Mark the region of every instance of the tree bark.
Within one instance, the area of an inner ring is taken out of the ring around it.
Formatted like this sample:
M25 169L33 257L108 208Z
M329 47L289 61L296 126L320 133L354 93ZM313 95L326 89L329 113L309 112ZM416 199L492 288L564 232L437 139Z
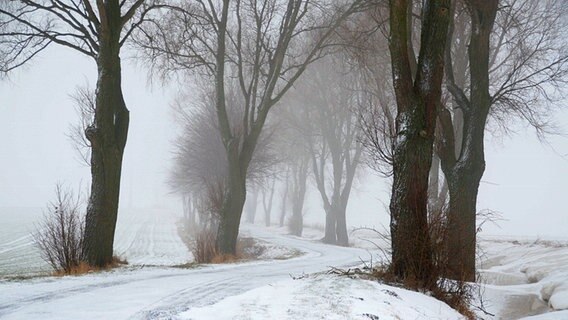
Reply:
M458 280L475 281L476 235L476 204L479 185L485 169L484 148L484 133L488 115L491 105L491 97L489 91L489 71L490 39L498 6L498 0L467 0L466 4L470 13L472 29L468 51L470 67L470 79L471 87L469 101L455 83L451 82L453 78L453 70L448 68L450 84L453 88L452 93L460 109L464 125L457 128L456 139L452 136L454 130L448 110L443 110L440 114L440 119L447 142L442 151L442 169L447 179L450 194L448 218L448 227L445 241L448 264L448 272L447 277ZM459 157L455 155L456 146L460 147Z
M349 246L349 240L347 231L346 218L346 207L347 203L342 201L339 205L336 212L336 230L337 244L341 246Z
M336 212L334 209L333 205L329 205L324 208L326 214L325 229L324 238L321 240L325 243L330 244L336 244L337 242L336 229Z
M413 77L409 56L408 38L411 31L407 29L408 2L403 0L390 0L390 48L392 64L393 82L397 104L396 130L397 138L393 154L393 182L390 206L391 216L392 269L396 276L406 279L412 279L418 282L418 286L427 288L435 284L437 277L433 272L432 255L428 224L427 206L428 200L428 178L432 160L433 146L437 109L440 100L443 71L443 55L449 18L449 9L450 1L425 1L420 53L415 77Z
M227 152L228 157L229 175L222 206L216 241L216 245L222 254L236 255L236 246L242 212L246 198L246 174L242 169L239 159L239 154L238 143L234 143L229 145Z
M96 104L94 124L86 129L85 134L91 145L91 171L92 177L91 192L86 214L85 237L83 249L84 257L90 265L102 267L112 262L114 236L117 218L119 199L123 154L126 143L129 124L129 113L122 95L121 80L121 64L119 55L120 49L119 41L121 28L120 23L120 10L117 3L115 7L111 5L107 6L108 23L102 27L100 43L100 47L97 59L98 75L96 94Z

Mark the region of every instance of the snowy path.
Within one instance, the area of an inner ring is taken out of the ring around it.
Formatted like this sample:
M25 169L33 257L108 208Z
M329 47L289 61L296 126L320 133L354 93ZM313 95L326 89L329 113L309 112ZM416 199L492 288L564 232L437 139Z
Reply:
M227 297L236 295L280 280L289 279L291 275L298 275L326 270L329 266L344 267L360 263L360 258L368 258L368 251L361 249L330 246L317 242L291 238L249 226L243 229L253 236L262 240L297 249L307 254L288 260L267 261L239 264L210 266L198 269L188 270L169 268L147 268L136 270L117 270L110 272L79 277L49 278L37 279L20 282L0 282L0 318L7 319L175 319L178 314L192 307L209 305Z

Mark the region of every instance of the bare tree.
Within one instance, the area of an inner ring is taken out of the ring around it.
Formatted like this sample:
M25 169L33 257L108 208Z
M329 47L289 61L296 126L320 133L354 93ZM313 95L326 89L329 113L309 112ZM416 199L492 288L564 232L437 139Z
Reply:
M291 165L291 170L292 180L290 193L292 206L292 214L289 219L288 224L290 232L294 235L301 236L303 231L303 225L304 207L307 190L307 182L310 171L309 158L306 154L300 154Z
M182 131L176 140L174 148L175 155L169 183L173 191L181 195L186 200L191 196L191 206L198 211L202 228L217 227L220 220L221 209L228 176L228 164L223 144L219 132L215 110L209 107L214 100L214 96L210 90L205 89L195 105L190 104L185 95L181 95L174 103L174 111L179 122L182 126ZM271 169L275 166L276 160L270 147L271 130L267 130L259 139L258 147L251 161L247 176L247 184L257 187L265 183L273 173ZM232 124L238 122L243 111L240 103L233 93L228 92L227 106Z
M290 170L286 168L286 172L282 185L283 191L281 194L280 217L279 215L279 227L283 227L284 225L287 212L287 205L289 201L290 177Z
M274 195L276 188L275 189L277 179L275 178L277 177L272 177L272 181L268 183L263 190L262 200L263 208L265 216L265 224L268 228L271 224L271 216L273 204Z
M251 190L251 196L246 198L245 206L246 218L246 222L249 223L253 224L255 220L256 214L258 207L258 198L260 193L258 189L254 187L248 190Z
M85 258L90 265L103 266L111 262L117 215L123 152L126 144L129 121L129 113L122 95L120 50L129 38L132 32L144 22L147 14L154 6L153 1L137 0L108 0L104 1L80 0L16 0L9 3L10 7L0 6L0 43L4 57L1 67L6 72L24 64L52 43L68 48L92 58L97 66L98 76L96 91L94 121L84 132L91 146L91 167L92 183L86 219L84 249Z
M441 165L449 191L448 227L446 240L450 277L455 279L475 281L476 215L476 203L479 184L485 169L484 148L484 137L488 122L492 120L506 130L512 117L524 119L540 133L545 133L549 127L549 109L554 99L554 91L566 83L568 72L568 55L562 42L565 36L566 21L562 20L566 9L562 1L495 0L487 1L463 0L452 5L453 22L449 32L446 53L446 85L453 101L444 105L439 113L440 133L437 151L441 160Z
M307 190L307 184L309 176L311 160L309 154L309 147L307 143L306 137L310 132L311 123L309 123L307 115L308 109L296 104L293 91L288 96L283 99L279 108L275 110L272 116L277 124L274 135L275 139L275 150L280 160L281 171L286 172L282 180L283 187L280 220L280 225L283 227L288 209L288 202L291 206L291 213L287 222L289 231L296 236L301 236L303 231L304 202Z
M343 52L349 58L345 59L353 70L354 74L351 81L351 90L357 91L357 97L355 105L359 118L360 135L359 139L367 156L363 158L370 168L386 177L392 176L393 154L394 144L396 140L395 119L396 110L394 93L392 89L391 77L388 71L391 63L389 54L387 25L388 19L388 8L378 4L366 11L352 17L351 21L341 31L341 36L345 43Z
M412 1L400 0L391 0L389 4L390 44L390 55L392 63L392 78L397 107L396 124L396 138L393 154L393 182L390 206L391 215L392 269L395 275L403 279L413 278L418 285L427 288L435 285L437 278L433 271L432 255L429 235L427 206L428 198L428 176L432 160L437 111L440 100L444 61L443 56L448 26L450 19L450 0L432 0L423 2L420 47L417 62L412 49L411 40L412 30L408 22L411 15Z
M307 142L307 148L316 185L321 197L326 215L326 224L324 242L343 245L348 245L348 239L346 223L346 209L357 167L360 162L362 147L359 137L359 129L355 107L358 92L348 87L347 83L352 82L353 74L341 72L341 56L334 55L321 60L311 66L299 83L290 102L296 109L303 108L302 119L296 119L303 122L304 138ZM299 162L298 173L306 170Z
M351 1L345 6L330 2L321 2L313 0L291 0L283 2L272 0L200 1L182 3L154 21L154 28L145 30L145 36L138 41L146 51L152 63L164 72L195 70L215 85L215 102L212 106L216 112L218 127L228 162L228 175L217 241L221 253L234 254L242 211L246 196L246 175L269 112L301 75L309 63L320 57L329 37L341 22L364 2L360 0ZM241 121L236 125L229 121L225 83L229 78L236 79L238 92L244 105ZM317 35L317 41L304 46L306 34Z

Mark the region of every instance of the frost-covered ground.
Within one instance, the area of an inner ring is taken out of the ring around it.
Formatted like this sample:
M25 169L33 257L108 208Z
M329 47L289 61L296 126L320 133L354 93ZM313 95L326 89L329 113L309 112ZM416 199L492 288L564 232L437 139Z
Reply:
M33 245L31 234L34 230L38 220L42 214L42 208L21 208L5 207L0 209L0 279L4 276L9 276L32 275L48 271L49 267L41 258L39 253Z
M0 319L461 319L459 315L442 303L427 296L365 280L353 280L324 273L332 266L348 268L374 256L375 263L384 254L374 246L387 247L372 232L359 231L351 235L354 245L367 248L341 248L320 243L321 230L306 228L303 238L288 236L285 228L268 228L246 225L242 226L242 234L256 238L267 248L260 261L185 269L172 267L192 261L192 255L177 234L177 216L169 210L156 208L141 210L122 210L117 229L115 252L130 261L128 267L77 277L37 277L24 280L0 280ZM516 319L529 315L544 313L534 319L568 319L568 306L568 247L565 242L519 241L491 237L480 242L485 253L481 265L482 276L487 285L483 286L483 300L486 310L495 316L479 313L484 319ZM0 234L0 278L9 274L30 275L46 270L29 238L37 212L10 216L1 211L3 225Z
M501 238L492 238L481 241L481 247L485 253L482 257L480 266L482 282L486 283L484 290L485 305L490 312L496 314L495 318L486 315L486 318L507 319L517 319L522 316L543 314L537 317L531 317L525 319L553 319L564 320L568 319L568 241L522 240L508 240Z

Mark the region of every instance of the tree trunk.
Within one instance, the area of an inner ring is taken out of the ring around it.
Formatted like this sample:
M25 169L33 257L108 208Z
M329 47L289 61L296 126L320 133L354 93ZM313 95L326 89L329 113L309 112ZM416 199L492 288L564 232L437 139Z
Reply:
M265 227L269 227L271 223L271 216L273 200L275 189L275 185L276 179L273 179L272 186L271 184L270 190L265 190L265 192L263 192L263 207L265 215ZM269 191L268 199L268 203L266 197L266 195L267 197L266 191Z
M324 238L321 240L325 243L330 244L336 244L337 242L336 231L336 211L334 207L333 206L333 201L330 206L326 206L325 209L326 216L325 231Z
M234 139L227 149L229 175L225 192L217 234L216 246L222 254L236 255L236 246L242 212L246 198L246 172L243 172L239 156L238 141Z
M253 189L252 194L252 198L251 196L248 200L250 201L246 201L245 205L246 211L246 222L249 223L254 224L255 216L256 218L256 213L258 206L258 194L259 194L257 190Z
M479 183L483 173L484 164L475 169L465 169L455 173L448 182L450 194L450 203L448 217L448 223L447 236L445 242L447 247L448 267L448 273L446 276L452 279L468 281L475 281L476 235L476 205Z
M121 65L119 55L120 48L119 43L120 30L119 26L114 26L118 32L109 31L103 36L97 60L98 70L98 75L94 124L85 130L86 137L91 142L91 172L92 176L91 191L86 215L85 236L83 251L85 260L91 265L102 267L112 262L114 236L117 218L119 199L121 172L124 149L126 144L129 121L129 113L123 98L121 86Z
M348 246L349 242L346 223L346 204L341 203L337 205L336 218L336 234L337 244L341 246Z
M428 180L432 159L437 110L440 101L443 72L443 56L449 20L450 1L434 0L423 2L424 6L421 33L421 44L416 73L412 71L409 53L408 39L411 34L407 24L409 2L404 0L390 0L390 49L392 65L393 82L397 105L396 130L397 135L393 155L393 181L390 208L391 215L392 271L400 278L415 281L418 287L427 288L435 286L438 275L434 273L428 223L427 205L428 201Z
M484 137L485 127L491 104L491 97L489 91L489 70L490 38L498 6L498 0L466 0L470 14L472 30L468 51L470 65L475 65L475 68L470 68L470 80L471 86L469 102L463 93L453 96L460 107L463 120L463 125L456 134L457 139L452 138L452 124L447 110L440 113L440 120L444 128L445 138L449 142L442 153L442 168L447 180L450 193L450 209L448 215L448 228L445 242L448 262L448 277L456 280L475 281L476 235L476 204L479 185L485 169L484 148ZM457 159L452 152L460 146L461 141L461 146L459 155ZM449 86L457 86L454 82ZM449 90L454 94L457 90ZM451 144L457 140L455 146Z
M279 219L279 227L283 227L284 225L286 214L287 205L289 188L289 177L287 172L286 178L284 182L285 184L285 188L282 196L281 211Z
M292 216L290 219L290 229L292 234L297 236L301 236L303 231L303 208L305 200L306 191L307 187L308 167L309 165L307 161L300 160L292 170L293 179L292 192Z
M392 245L392 267L395 274L401 278L414 277L426 286L432 281L434 281L432 271L432 256L427 217L428 187L428 178L432 157L432 147L433 139L421 136L418 130L414 129L414 134L406 136L406 141L399 143L394 154L394 172L391 202L390 201L391 221L390 225ZM408 121L408 128L419 128L423 127L423 121L416 119Z

